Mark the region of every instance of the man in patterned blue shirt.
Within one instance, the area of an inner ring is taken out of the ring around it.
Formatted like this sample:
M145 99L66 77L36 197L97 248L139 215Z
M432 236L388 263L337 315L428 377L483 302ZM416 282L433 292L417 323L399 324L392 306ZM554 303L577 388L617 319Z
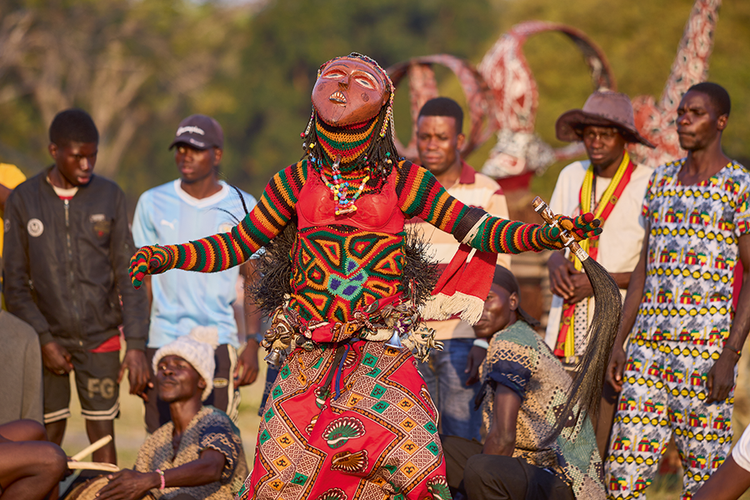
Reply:
M197 239L222 231L229 231L256 203L254 197L230 186L218 179L218 168L222 158L224 135L217 120L204 115L192 115L182 121L170 146L175 149L175 161L180 173L179 179L146 191L138 200L133 223L133 236L136 245L169 244ZM237 350L241 345L232 305L237 298L235 288L239 273L249 280L253 273L249 262L242 266L218 273L198 273L178 271L149 278L146 282L151 304L151 321L146 355L150 361L156 350L196 327L217 327L220 347L216 350L216 370L213 393L206 402L220 409L236 420L240 394L235 385L246 385L254 382L258 371L258 321L246 321L246 347L238 357ZM168 405L158 400L153 386L147 393L145 418L148 431L152 432L169 420Z
M624 305L622 320L606 377L614 387L622 389L611 437L606 479L610 498L633 498L641 495L656 473L659 459L673 434L684 466L683 498L689 498L727 458L731 444L732 392L736 375L736 366L750 326L750 213L747 206L750 195L750 172L724 155L720 142L730 114L730 95L718 84L704 82L691 87L680 102L676 124L681 147L688 152L687 157L656 168L647 189L642 212L646 229L640 260L632 275ZM733 319L732 293L734 268L739 259L744 267L743 284ZM629 335L627 355L622 344Z

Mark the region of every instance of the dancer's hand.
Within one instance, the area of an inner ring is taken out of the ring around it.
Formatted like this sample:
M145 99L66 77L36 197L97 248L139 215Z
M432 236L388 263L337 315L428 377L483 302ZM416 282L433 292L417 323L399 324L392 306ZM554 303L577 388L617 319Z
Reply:
M565 245L561 238L562 234L560 227L568 232L569 235L577 242L591 237L601 233L600 223L600 219L595 219L593 213L586 213L573 218L562 215L556 215L554 219L558 221L558 227L551 226L545 223L540 229L540 238L541 242L546 248L553 249L562 249Z
M157 246L143 246L131 257L129 272L133 285L136 289L140 288L146 275L162 272L167 266L171 255L165 247Z

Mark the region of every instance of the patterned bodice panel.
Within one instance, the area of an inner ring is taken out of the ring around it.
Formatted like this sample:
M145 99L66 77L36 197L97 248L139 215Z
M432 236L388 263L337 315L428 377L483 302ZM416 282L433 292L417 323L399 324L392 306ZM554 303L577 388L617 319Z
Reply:
M355 204L357 211L342 215L335 215L336 203L330 190L322 181L317 173L310 175L300 193L297 205L298 227L302 229L314 226L323 226L335 224L342 224L365 230L379 231L394 234L403 230L405 216L400 209L395 188L395 180L397 175L395 168L379 193L365 194L359 198Z
M404 263L403 232L396 234L368 231L348 226L307 227L299 231L292 255L293 268L292 277L292 298L290 304L307 321L334 321L344 322L350 320L354 311L366 308L379 299L392 298L403 291L400 280Z

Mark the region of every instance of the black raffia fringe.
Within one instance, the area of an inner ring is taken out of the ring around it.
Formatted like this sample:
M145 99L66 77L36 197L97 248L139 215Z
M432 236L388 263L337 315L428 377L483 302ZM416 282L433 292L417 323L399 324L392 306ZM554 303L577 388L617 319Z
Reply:
M419 236L416 230L407 226L404 239L404 254L405 260L402 272L401 281L407 296L413 300L417 306L422 306L430 297L439 277L438 262L431 261L428 256L429 244ZM412 291L414 296L410 297Z
M568 397L561 411L557 412L558 418L557 424L550 435L546 437L544 446L550 445L566 428L570 428L565 437L575 441L572 431L589 415L592 419L597 418L605 374L620 322L622 310L622 298L618 287L611 275L591 257L581 263L592 286L595 300L594 316L587 333L587 347L576 368L576 374L573 380Z
M279 235L264 247L264 251L256 264L258 279L253 280L248 286L256 304L264 314L270 314L278 307L284 304L284 299L287 294L291 294L292 266L292 253L297 235L297 224L291 221ZM409 299L412 292L417 305L422 305L429 298L438 278L438 264L430 261L427 255L427 243L423 241L415 231L406 229L404 240L404 265L401 280L406 295Z
M263 248L263 253L258 259L256 265L257 278L253 280L247 286L256 304L264 314L270 315L278 307L284 304L284 299L287 294L291 294L292 264L292 250L296 240L297 228L296 222L290 221L281 232Z

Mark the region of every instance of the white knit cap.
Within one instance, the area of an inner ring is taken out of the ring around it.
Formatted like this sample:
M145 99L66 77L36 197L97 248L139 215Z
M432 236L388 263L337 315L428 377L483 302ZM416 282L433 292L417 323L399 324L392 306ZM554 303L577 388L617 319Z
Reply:
M216 326L207 327L199 326L192 329L189 335L182 336L157 350L153 359L153 371L157 373L157 367L160 360L164 357L170 355L178 356L188 361L206 382L206 387L203 392L201 401L205 401L212 391L215 367L214 352L218 345L218 330Z

